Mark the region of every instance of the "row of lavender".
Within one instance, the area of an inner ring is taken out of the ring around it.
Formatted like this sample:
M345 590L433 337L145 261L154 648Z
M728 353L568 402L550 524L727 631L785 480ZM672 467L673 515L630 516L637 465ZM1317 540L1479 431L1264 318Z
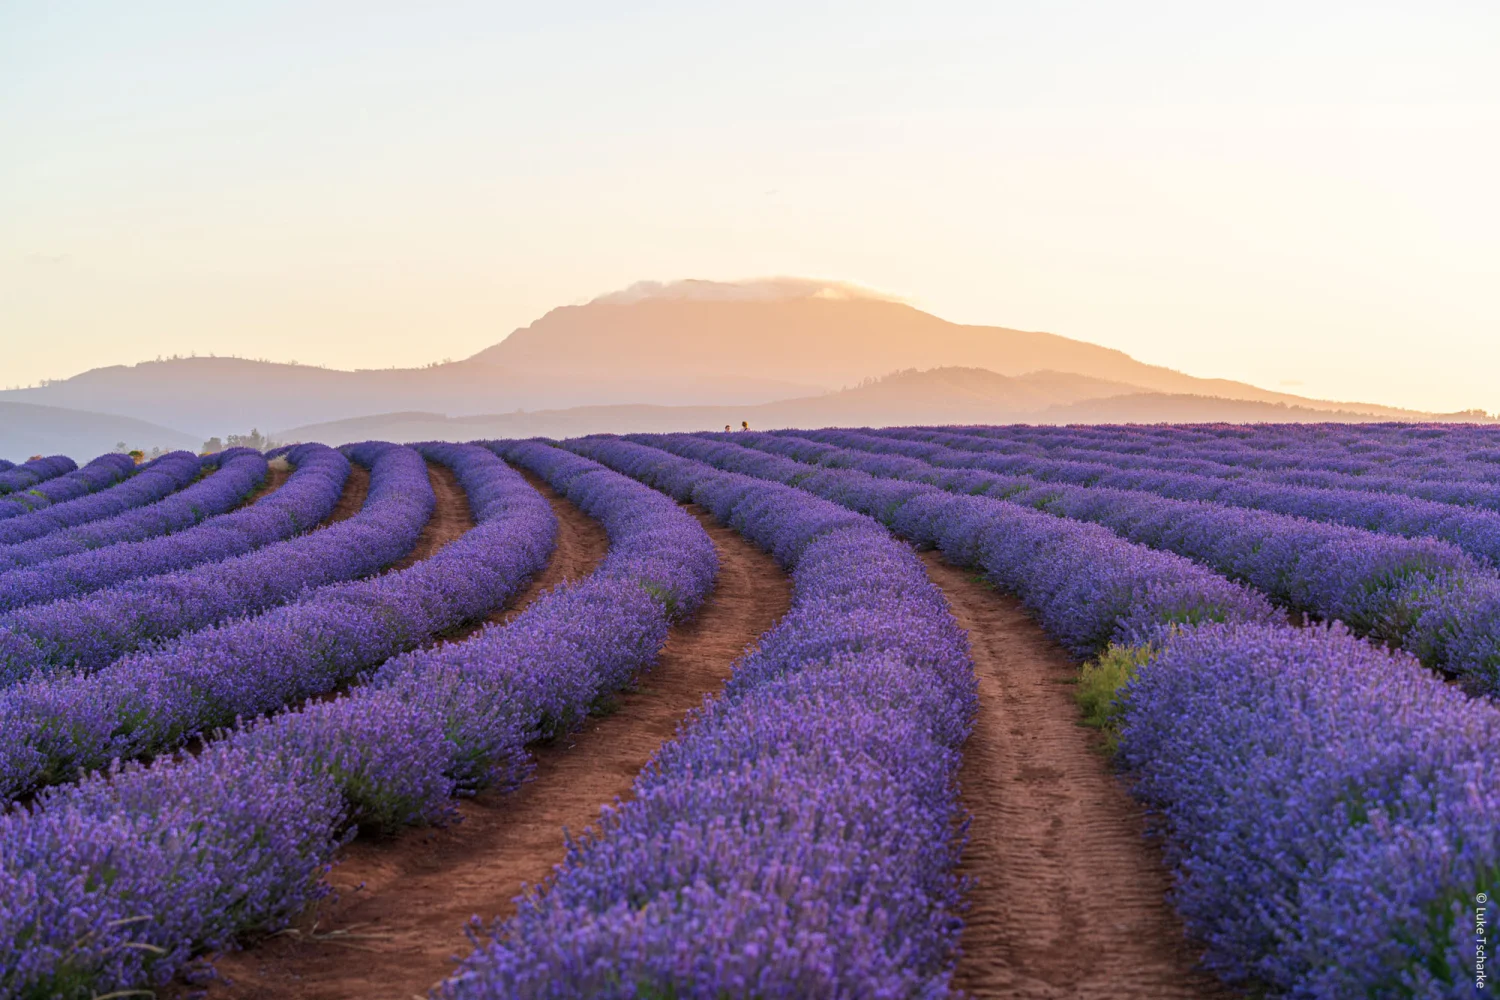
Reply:
M1357 430L1346 426L1320 439L1282 439L1279 427L1233 427L1236 436L1228 440L1193 427L1081 426L1058 427L1021 425L993 427L920 427L893 429L919 435L932 431L955 432L986 440L988 449L1002 454L1103 463L1122 470L1147 468L1227 479L1319 488L1395 493L1453 504L1500 509L1500 487L1494 462L1471 462L1465 457L1474 453L1470 447L1456 447L1449 459L1443 459L1443 448L1426 439L1401 448L1399 456L1355 435Z
M246 551L250 542L282 538L314 526L334 510L349 470L348 459L325 446L313 445L294 477L301 477L296 489L289 483L268 500L232 515L228 532L212 524L135 545L111 545L89 553L87 559L61 559L9 580L21 602L36 588L90 590L89 584L122 577L127 581L67 599L25 606L0 615L0 684L60 670L94 671L135 649L298 597L306 588L363 575L387 565L410 550L435 505L424 462L413 450L392 446L366 446L353 452L372 467L370 492L360 513L327 529ZM140 572L157 574L132 581ZM192 567L168 572L174 564Z
M435 502L423 458L413 449L378 443L350 447L357 460L372 465L370 490L360 513L314 533L189 572L150 578L136 585L103 591L87 600L40 605L31 615L17 615L34 650L41 635L75 660L61 677L33 662L29 676L0 693L0 795L10 797L105 766L109 761L163 752L202 732L331 689L337 682L409 646L410 636L425 637L464 620L467 605L457 614L434 614L462 601L470 592L434 596L410 586L418 574L407 570L398 583L380 579L337 585L385 566L411 549ZM280 492L301 511L279 510L272 518L286 524L313 523L336 503L350 464L339 452L315 444ZM68 645L56 633L79 619L81 607L112 629L103 636L116 642L82 665L80 653L93 653L103 645L95 631ZM144 629L142 621L152 625L158 638L171 630L185 635L115 659L108 654ZM291 605L207 628L201 618L243 614L280 597ZM426 599L411 609L391 609L405 597ZM194 604L183 606L171 598L184 592L194 594ZM494 584L494 576L476 576L477 586ZM158 541L165 543L194 534L194 529Z
M605 521L612 554L589 581L545 594L513 621L459 642L391 660L374 677L345 696L245 726L210 743L199 757L162 758L149 768L132 765L41 794L32 810L0 817L0 843L8 860L0 879L0 993L28 997L84 997L163 983L196 952L227 945L239 934L279 927L321 892L321 876L353 822L380 827L444 819L451 793L490 784L513 785L526 774L525 744L537 736L574 725L600 697L654 660L671 614L690 612L708 591L716 568L711 544L693 519L656 494L583 460L536 445L505 449ZM452 627L451 616L479 617L510 596L544 563L557 526L546 503L493 454L477 447L441 445L422 450L455 469L479 526L412 569L382 577L365 592L348 591L343 623L356 635L389 615L407 615L409 643L419 639L418 629ZM315 640L308 651L315 660L330 651Z
M20 465L14 465L0 472L0 496L29 488L37 484L74 471L77 467L76 463L66 456L58 455L32 459Z
M1274 473L1325 475L1355 483L1384 478L1420 483L1433 470L1468 466L1471 472L1492 479L1494 470L1478 454L1495 446L1493 430L1479 430L1480 438L1473 437L1474 428L1407 425L1345 425L1067 425L968 426L961 429L1039 453L1059 447L1199 463L1210 470L1232 470L1241 474Z
M1267 621L1265 602L1209 574L1191 563L1142 548L1089 524L1059 519L985 496L954 495L930 485L882 479L852 469L804 469L798 487L876 517L915 542L940 548L951 561L981 569L995 584L1020 596L1046 629L1083 656L1125 646L1146 664L1125 691L1121 751L1142 796L1166 818L1178 903L1191 931L1208 945L1208 960L1226 979L1259 983L1290 995L1466 997L1474 994L1476 900L1500 879L1500 783L1491 764L1500 748L1500 711L1488 700L1466 698L1404 655L1373 647L1338 627L1301 629ZM726 468L752 468L762 456L683 436L657 441L672 452L697 455ZM607 440L588 446L600 451L619 446Z
M0 572L0 609L7 610L81 595L130 580L171 572L235 556L286 538L323 520L337 503L350 469L342 455L322 445L303 445L293 457L294 472L278 490L253 505L209 517L179 531L136 541L119 541ZM259 454L251 452L230 457L197 490L207 509L219 509L244 498L262 481L266 464Z
M1310 486L1382 479L1424 483L1440 488L1445 483L1494 484L1500 481L1500 437L1493 426L1387 424L1255 425L1207 425L1105 426L1099 427L1026 425L962 428L1021 449L1062 441L1100 443L1108 450L1128 449L1132 452L1198 462L1208 461L1243 470L1305 476Z
M1243 479L1227 479L1152 468L1122 469L1108 463L997 453L992 439L950 430L925 429L856 433L835 431L813 432L813 440L826 440L824 434L857 442L857 446L918 459L947 468L972 469L1066 485L1145 492L1173 499L1210 502L1232 507L1266 511L1399 536L1441 538L1491 566L1500 564L1500 513L1395 494L1343 489L1322 489Z
M0 565L6 565L6 556L25 550L25 543L59 531L115 515L159 500L192 484L207 468L218 468L237 457L242 450L201 459L186 452L171 452L136 470L125 480L101 490L33 509L24 509L21 502L28 494L12 494L5 505L15 514L0 523ZM47 482L46 486L61 485L89 472L96 467L93 463L77 471Z
M1282 606L1326 620L1340 620L1359 634L1406 648L1428 665L1459 675L1473 691L1500 691L1500 576L1443 542L1429 539L1405 539L1275 513L1225 507L1209 502L1175 500L1137 491L1046 483L1037 479L941 465L889 452L885 438L860 432L819 431L806 438L791 434L701 435L692 439L709 449L725 449L764 474L789 482L819 467L854 468L879 476L923 483L964 494L978 493L1066 518L1099 524L1131 541L1180 554L1260 590Z
M266 459L251 449L235 449L208 459L213 474L200 479L205 462L185 452L169 454L123 483L97 493L0 523L0 570L18 568L117 543L143 539L189 527L204 518L230 510L267 477Z
M108 454L99 457L82 467L39 483L29 489L7 493L0 497L0 520L5 520L60 503L66 502L118 483L136 472L135 461L126 454Z
M693 717L640 775L630 802L607 812L600 826L570 845L566 862L544 893L525 898L515 919L498 926L441 991L448 998L528 997L929 996L944 994L960 923L956 832L962 825L954 778L976 697L965 639L917 559L876 523L805 494L616 440L572 442L574 448L680 499L700 503L793 571L793 608L736 667L724 694Z

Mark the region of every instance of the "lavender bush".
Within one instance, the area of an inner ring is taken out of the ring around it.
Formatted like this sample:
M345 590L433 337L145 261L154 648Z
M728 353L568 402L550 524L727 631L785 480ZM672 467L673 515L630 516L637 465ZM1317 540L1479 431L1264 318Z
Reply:
M208 517L232 509L266 479L266 459L248 449L223 454L221 461L194 459L185 453L173 453L158 465L141 471L120 486L70 502L0 523L0 571L34 564L99 547L143 539L189 527ZM199 476L205 466L216 471L199 481Z
M343 829L342 805L332 783L307 763L225 747L199 758L159 761L149 769L132 765L41 796L30 810L15 809L0 818L0 995L24 1000L85 1000L163 984L194 952L231 945L237 934L278 929L324 891L321 882Z
M123 481L136 471L135 463L128 455L106 454L95 459L79 469L42 482L29 489L0 496L0 520L8 519L78 498Z
M80 998L162 984L196 951L231 945L236 934L278 927L321 892L319 880L350 821L383 826L445 818L448 792L524 775L524 740L582 716L597 696L655 658L671 607L688 614L710 589L715 566L712 545L691 516L647 490L573 455L525 443L499 445L585 506L602 512L611 534L611 555L589 581L544 595L510 625L487 629L468 640L397 659L349 696L247 726L210 744L199 758L158 761L149 771L131 767L43 794L31 812L15 811L0 822L0 856L21 858L26 867L0 869L7 907L0 910L0 989L10 996ZM492 455L474 446L438 445L422 450L456 469L480 526L417 567L448 560L452 583L513 551L529 493L530 524L545 526L542 559L555 527L548 505ZM442 595L416 593L389 608L414 607ZM511 695L534 696L528 719ZM470 591L479 599L494 591L488 577Z
M62 669L91 671L148 644L299 597L306 589L375 572L411 550L436 503L423 460L414 450L391 445L371 445L354 450L372 465L370 490L361 512L332 526L234 557L97 591L82 597L25 607L0 616L0 647L0 682ZM286 508L275 514L294 526L315 524L312 507L332 509L330 489L299 511Z
M1205 621L1268 621L1276 614L1262 596L1184 558L1131 543L1100 527L1057 518L986 496L954 496L932 485L884 480L854 469L814 469L800 463L733 445L706 441L687 435L639 436L633 438L740 472L788 483L875 518L916 543L941 549L952 562L981 569L995 585L1017 594L1055 637L1079 657L1096 655L1111 643L1142 643L1161 627ZM653 462L648 451L635 460Z
M665 483L677 496L694 498L795 570L793 610L736 669L723 697L698 714L640 775L632 802L608 811L600 826L569 846L567 861L543 893L526 897L516 918L497 927L442 990L443 997L830 996L943 996L958 930L956 860L962 819L953 778L976 695L965 640L918 561L878 525L795 490L723 473L620 441L589 440L570 445L603 461Z
M1193 932L1208 944L1210 962L1231 981L1256 981L1304 997L1474 997L1475 893L1492 892L1500 875L1500 783L1492 765L1500 751L1500 711L1489 701L1469 699L1431 676L1408 657L1379 650L1341 630L1232 625L1207 627L1174 636L1128 688L1120 751L1135 777L1137 790L1167 821L1169 859L1178 873L1177 903Z
M195 482L206 468L215 468L219 463L196 457L186 452L171 452L138 468L127 456L105 456L112 459L123 458L129 465L128 478L111 488L71 498L61 498L51 504L31 504L33 491L8 495L0 504L7 509L6 518L0 525L0 555L14 552L19 544L65 529L118 514L125 510L154 502ZM36 494L69 483L76 476L87 474L92 478L95 465L49 481L36 489Z
M39 483L73 471L77 468L76 462L66 456L58 455L30 460L22 464L0 472L0 495L11 493L31 487Z
M695 450L717 461L789 482L810 475L801 462L931 484L956 493L980 493L1068 518L1097 523L1133 542L1183 555L1254 587L1285 607L1323 619L1342 621L1362 635L1408 649L1428 665L1456 674L1474 691L1500 691L1500 576L1445 543L1429 539L1403 539L1266 512L1227 508L1211 503L1174 500L1132 491L1042 483L965 468L950 470L896 454L878 454L780 435L736 435L748 447L703 436L636 436L669 447ZM865 435L818 432L829 440L858 440ZM763 447L777 454L742 454Z
M170 535L103 546L18 569L0 571L0 611L81 595L123 582L179 570L240 555L287 538L316 525L334 510L348 475L349 462L337 452L322 445L306 445L297 452L293 474L279 489L252 505L210 518ZM215 475L216 485L226 491L242 490L243 483L227 469ZM246 456L245 479L264 466L252 455Z

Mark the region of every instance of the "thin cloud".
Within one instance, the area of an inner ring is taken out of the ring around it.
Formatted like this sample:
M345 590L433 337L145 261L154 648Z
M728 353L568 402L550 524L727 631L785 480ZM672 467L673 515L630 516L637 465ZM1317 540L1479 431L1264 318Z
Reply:
M900 301L895 297L846 282L787 277L772 277L731 282L721 282L693 279L665 283L653 281L636 282L627 288L594 298L591 304L629 304L646 301L786 301L812 299Z

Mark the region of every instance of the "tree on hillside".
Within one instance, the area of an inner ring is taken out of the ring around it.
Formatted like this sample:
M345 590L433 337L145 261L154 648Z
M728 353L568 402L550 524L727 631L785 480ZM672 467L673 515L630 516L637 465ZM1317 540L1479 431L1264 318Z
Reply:
M203 453L212 453L235 447L246 447L264 451L277 446L277 442L269 435L262 434L256 427L246 434L229 434L224 440L217 436L212 437L203 444Z
M259 432L257 428L253 428L248 434L230 434L227 439L228 447L246 447L263 450L272 446L270 439Z

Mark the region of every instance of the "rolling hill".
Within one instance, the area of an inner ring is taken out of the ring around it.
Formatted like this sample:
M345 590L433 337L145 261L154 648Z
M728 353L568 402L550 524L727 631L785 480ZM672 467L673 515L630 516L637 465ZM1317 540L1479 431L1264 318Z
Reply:
M110 451L119 443L149 451L153 448L198 450L204 439L143 421L109 414L13 402L0 402L0 456L19 459L35 454L68 454L82 461Z
M1045 405L1066 405L1133 392L1223 398L1396 419L1422 419L1425 414L1372 404L1317 401L1222 379L1203 379L1138 361L1119 351L1048 333L955 324L898 302L819 283L781 279L748 285L686 282L605 296L583 305L559 307L466 360L423 368L347 371L228 358L194 357L96 369L40 387L0 392L0 400L116 414L174 427L198 438L256 428L291 428L389 413L422 412L461 417L510 412L629 405L660 407L750 407L785 404L797 412L856 422L885 422L880 402L937 387L930 381L860 394L860 382L908 369L981 369L993 376L1032 379L982 388L945 382L941 392L1005 398L1005 413L1033 413L1045 371L1070 387ZM902 397L900 407L938 415L958 405L956 400L919 401ZM820 403L810 401L845 389L856 394Z
M561 437L603 432L720 430L747 420L754 429L860 425L1263 421L1268 422L1370 421L1385 418L1348 411L1328 411L1268 402L1227 400L1203 396L1143 392L1126 385L1051 371L1013 377L973 368L942 368L925 371L904 371L848 390L758 405L680 406L613 405L452 417L430 412L403 412L304 426L277 433L282 439L334 443L375 438L398 441L546 436Z

